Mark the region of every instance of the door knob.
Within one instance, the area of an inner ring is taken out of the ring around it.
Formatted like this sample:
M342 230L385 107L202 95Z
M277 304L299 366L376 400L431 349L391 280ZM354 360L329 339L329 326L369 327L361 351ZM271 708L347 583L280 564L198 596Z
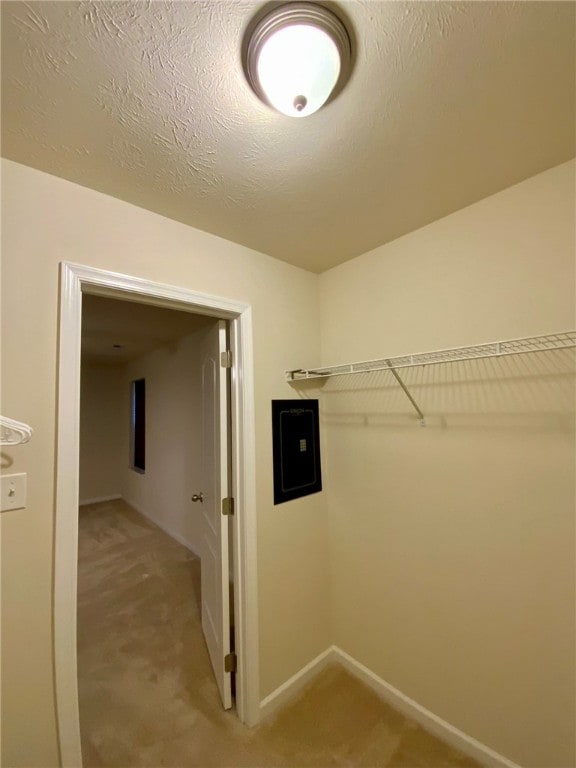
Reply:
M194 494L191 498L192 501L194 502L198 502L198 501L202 503L203 501L203 492L198 493L200 494Z

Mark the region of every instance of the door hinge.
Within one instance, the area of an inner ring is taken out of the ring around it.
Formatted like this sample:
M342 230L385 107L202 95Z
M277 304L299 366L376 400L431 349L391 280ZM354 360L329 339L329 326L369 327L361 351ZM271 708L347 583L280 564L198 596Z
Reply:
M232 354L231 350L227 350L221 353L221 366L225 368L232 368Z
M224 660L224 664L225 672L229 673L233 673L237 671L237 657L235 653L230 653L225 656Z
M222 515L234 515L234 497L228 497L223 499L222 500Z

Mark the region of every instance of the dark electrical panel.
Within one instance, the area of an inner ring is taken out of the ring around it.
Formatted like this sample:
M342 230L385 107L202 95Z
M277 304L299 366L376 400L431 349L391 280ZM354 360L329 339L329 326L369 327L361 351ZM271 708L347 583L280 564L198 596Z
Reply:
M273 400L272 405L273 432L274 498L274 505L307 495L322 491L320 452L318 400Z

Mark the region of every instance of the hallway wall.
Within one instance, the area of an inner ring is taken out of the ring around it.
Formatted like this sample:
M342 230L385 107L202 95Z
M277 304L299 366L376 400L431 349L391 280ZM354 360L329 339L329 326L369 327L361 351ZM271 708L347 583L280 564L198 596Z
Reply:
M202 329L169 345L160 348L127 364L121 371L122 385L122 410L127 415L130 411L131 381L142 378L146 380L146 472L141 474L130 467L130 444L128 427L122 431L122 461L121 484L123 499L199 556L201 543L200 510L191 500L191 495L201 489L202 448L201 441L202 418L200 345L206 330Z
M92 364L83 360L81 370L80 454L79 500L81 504L92 500L121 495L123 460L121 441L128 419L122 407L122 383L120 369L116 367Z
M256 492L258 567L260 665L260 695L264 697L330 645L328 538L324 494L318 494L277 507L273 506L270 399L298 397L284 380L283 369L313 363L319 356L318 276L259 253L83 187L15 163L2 160L2 406L5 413L31 424L35 431L32 442L5 451L11 472L28 473L28 508L1 516L2 552L2 760L13 768L35 765L49 768L58 764L52 637L52 583L53 579L55 442L58 336L59 262L65 260L250 303L254 328Z

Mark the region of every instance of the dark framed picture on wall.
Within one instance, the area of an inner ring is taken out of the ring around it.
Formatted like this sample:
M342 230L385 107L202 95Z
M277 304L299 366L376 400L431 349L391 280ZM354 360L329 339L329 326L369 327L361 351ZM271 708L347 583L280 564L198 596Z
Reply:
M274 505L278 504L321 491L322 487L318 400L272 400L274 491Z

